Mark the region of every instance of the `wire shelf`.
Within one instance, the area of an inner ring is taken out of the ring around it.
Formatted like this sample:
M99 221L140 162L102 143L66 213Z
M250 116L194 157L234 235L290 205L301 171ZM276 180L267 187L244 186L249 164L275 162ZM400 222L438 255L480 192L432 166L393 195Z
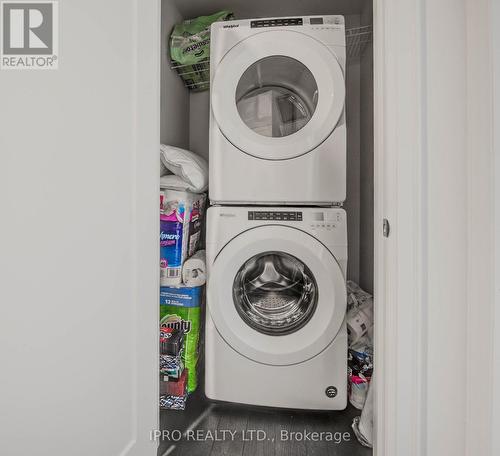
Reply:
M347 29L346 32L346 52L347 58L351 58L358 57L363 53L369 43L371 43L373 38L373 28L370 24L369 26L356 27Z
M208 90L210 81L210 62L209 58L207 58L195 64L180 64L174 61L171 61L171 69L175 70L181 78L188 89L195 91Z
M208 89L210 84L210 60L207 58L195 64L180 64L174 61L171 62L171 69L175 70L184 82L185 87L194 91L200 91ZM364 51L368 44L372 42L373 34L373 29L371 25L368 26L356 27L346 29L346 54L347 58L352 58L359 57Z

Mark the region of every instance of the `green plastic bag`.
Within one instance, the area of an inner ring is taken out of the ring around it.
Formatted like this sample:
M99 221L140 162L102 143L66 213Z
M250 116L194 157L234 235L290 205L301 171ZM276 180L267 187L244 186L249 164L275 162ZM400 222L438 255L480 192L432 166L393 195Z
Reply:
M222 11L209 16L203 16L189 20L175 26L170 37L170 56L173 64L184 81L186 86L192 90L199 91L209 89L210 67L209 61L210 53L210 25L217 21L228 20L232 18L232 14L228 11Z

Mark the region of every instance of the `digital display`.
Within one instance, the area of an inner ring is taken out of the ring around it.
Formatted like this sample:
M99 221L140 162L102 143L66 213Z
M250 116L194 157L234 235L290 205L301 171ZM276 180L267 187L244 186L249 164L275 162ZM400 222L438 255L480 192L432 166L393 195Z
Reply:
M317 17L319 18L311 18L310 20L310 24L313 25L322 25L323 23L323 18L321 17Z

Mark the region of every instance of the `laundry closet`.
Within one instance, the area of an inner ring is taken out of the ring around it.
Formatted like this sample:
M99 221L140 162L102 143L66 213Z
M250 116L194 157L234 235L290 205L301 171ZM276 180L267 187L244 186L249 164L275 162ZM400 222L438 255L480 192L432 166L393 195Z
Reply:
M281 120L289 114L294 122L283 122L277 135L290 140L282 149L271 148L276 157L262 157L249 138L247 154L254 160L259 159L263 167L277 167L280 159L292 163L318 150L292 155L301 129L309 128L323 146L326 154L333 149L344 168L344 174L319 162L311 175L302 175L290 168L291 179L279 187L284 190L271 204L264 198L272 193L273 185L264 171L232 172L232 188L224 194L235 198L218 198L207 219L217 217L221 222L212 222L212 230L227 238L217 248L210 232L202 237L207 249L207 264L216 257L227 264L224 270L214 268L211 280L224 281L230 275L243 284L247 271L262 264L268 275L276 273L273 261L303 278L303 289L313 289L311 300L325 299L327 295L338 301L344 279L349 280L348 294L356 295L355 284L359 285L362 298L373 294L374 270L374 181L372 6L369 0L266 1L222 0L163 0L161 6L161 90L160 137L161 143L191 151L209 161L210 121L215 122L210 101L210 90L196 90L180 76L182 69L170 58L170 35L175 25L183 21L225 10L232 12L235 20L285 18L291 29L305 18L314 17L308 24L318 29L339 26L345 34L345 58L334 72L325 53L324 68L315 72L331 73L331 81L345 80L345 100L333 122L346 130L331 140L332 134L322 134L322 130L333 131L332 126L321 122L308 127L308 120L322 110L321 90L308 70L308 48L301 49L305 56L285 64L280 78L301 74L305 84L302 106L300 100L291 108L287 106L280 112ZM321 377L328 370L327 359L293 374L303 359L291 356L288 362L276 363L283 374L268 376L263 369L260 388L277 381L272 387L282 390L294 389L301 398L287 406L286 399L276 401L275 408L265 406L271 399L237 400L243 396L236 387L232 393L235 400L216 397L212 402L214 385L210 385L210 392L205 391L205 360L216 370L214 383L227 382L224 390L231 389L231 374L219 375L225 366L239 365L229 357L218 366L211 346L207 360L203 335L212 330L216 338L225 324L228 332L222 336L223 341L232 340L231 349L243 354L244 360L255 360L255 352L238 343L238 334L246 330L244 326L234 329L237 314L262 336L263 345L272 332L235 305L233 324L223 312L213 311L214 325L205 327L205 314L202 321L201 352L198 368L199 386L188 398L185 410L160 410L160 428L166 430L202 429L206 431L262 429L274 437L278 430L350 433L350 441L284 442L230 441L180 442L175 445L168 441L161 442L158 454L291 454L289 447L299 448L297 454L329 454L334 444L338 455L371 455L371 449L360 446L351 427L354 418L362 413L347 400L347 409L296 405L314 403L314 393L308 398L308 387L316 389L315 376ZM270 226L252 237L246 224L258 220L301 230L306 221L308 233L289 242L297 246L294 252L286 254L287 230L272 232ZM288 327L273 336L277 347L285 334L289 335L313 322L328 319L319 306L303 312ZM332 349L331 337L341 330L342 317L336 316L340 324L321 327L326 336L304 356L308 359ZM238 238L242 266L229 269L233 259L225 259L222 250ZM240 196L238 181L243 185L252 186L257 197L248 202ZM223 132L230 146L237 144L242 151L246 140L237 130L233 137ZM265 79L266 67L262 65L254 71L251 66L241 80L252 78L252 71ZM332 198L324 191L325 185L314 187L319 174L325 183L331 177ZM301 178L308 182L312 194L309 199L299 192ZM217 166L231 168L239 165L222 156L218 158ZM257 243L276 236L276 247L268 239L262 256ZM273 365L272 355L263 354L257 363ZM229 107L212 103L212 109L225 113ZM226 63L228 70L238 65L238 56ZM271 28L273 24L262 21L254 27ZM263 136L276 136L274 124ZM325 394L338 395L337 386L332 386ZM220 91L231 84L223 81L214 89ZM340 86L331 86L336 101ZM225 193L209 187L211 196ZM322 249L334 254L327 261ZM240 217L243 225L225 229L232 223L237 225ZM243 112L248 105L237 109L244 122ZM329 17L343 16L339 24ZM276 99L284 100L283 94L277 93ZM207 335L207 343L212 345L211 336ZM285 131L293 123L295 130ZM335 236L329 231L342 230ZM346 310L337 303L344 316ZM287 194L294 194L287 202ZM234 367L239 372L245 367ZM341 346L338 353L346 352ZM237 300L234 290L232 299Z

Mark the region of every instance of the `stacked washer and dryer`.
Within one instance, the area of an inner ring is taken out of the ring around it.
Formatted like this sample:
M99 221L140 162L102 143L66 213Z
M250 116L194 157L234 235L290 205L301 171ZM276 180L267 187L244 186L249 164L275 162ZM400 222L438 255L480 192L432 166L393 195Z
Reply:
M313 16L216 22L211 29L210 199L212 204L207 216L207 257L208 281L205 346L206 354L205 393L210 399L256 405L303 409L334 410L345 409L347 401L347 334L345 322L346 305L347 227L346 212L341 208L346 196L346 172L345 65L345 30L343 16Z

